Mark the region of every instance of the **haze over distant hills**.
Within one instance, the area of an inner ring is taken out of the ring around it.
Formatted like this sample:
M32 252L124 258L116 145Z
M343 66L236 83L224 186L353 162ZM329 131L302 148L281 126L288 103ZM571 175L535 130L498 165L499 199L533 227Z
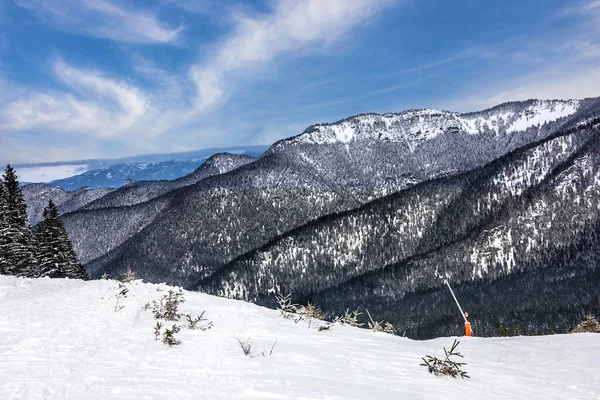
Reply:
M25 164L16 165L22 183L50 183L65 190L76 190L83 187L96 188L114 188L122 186L126 180L130 179L135 181L148 180L173 180L188 174L192 172L207 160L211 155L224 152L259 157L269 146L259 145L261 146L243 146L227 148L211 148L181 153L149 154L117 159L94 159L64 162Z

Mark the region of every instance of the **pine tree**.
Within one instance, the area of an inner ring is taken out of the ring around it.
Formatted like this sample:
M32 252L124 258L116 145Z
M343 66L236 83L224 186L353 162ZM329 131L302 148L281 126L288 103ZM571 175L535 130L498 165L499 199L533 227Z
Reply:
M43 212L43 221L38 224L35 236L36 259L37 271L36 276L43 277L61 278L88 279L87 273L82 265L78 261L76 254L68 237L68 234L60 217L57 208L51 199L48 205Z
M8 256L9 248L9 238L8 207L6 191L3 183L0 179L0 274L7 274L9 269L9 260Z
M5 266L3 273L12 275L25 276L30 276L32 272L32 264L33 260L32 253L30 246L30 231L27 221L26 205L15 170L8 164L3 177L4 192L6 212L4 217L6 225L6 230L3 238L6 242L2 249Z

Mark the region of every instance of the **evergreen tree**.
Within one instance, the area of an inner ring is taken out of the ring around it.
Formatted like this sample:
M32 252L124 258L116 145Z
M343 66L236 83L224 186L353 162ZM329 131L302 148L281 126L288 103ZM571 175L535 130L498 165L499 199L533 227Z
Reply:
M37 270L35 275L41 277L83 279L88 279L87 273L82 265L78 261L76 254L68 237L68 234L60 217L57 208L51 199L48 205L43 212L43 221L38 224L35 236L35 249Z
M7 202L6 191L3 183L0 179L0 274L7 274L9 267L8 250L9 241L8 204Z
M6 225L6 230L2 240L6 241L3 247L4 268L3 273L12 275L27 276L31 275L33 258L30 246L30 231L27 221L26 205L15 170L8 164L3 177L5 205L6 212L4 217Z

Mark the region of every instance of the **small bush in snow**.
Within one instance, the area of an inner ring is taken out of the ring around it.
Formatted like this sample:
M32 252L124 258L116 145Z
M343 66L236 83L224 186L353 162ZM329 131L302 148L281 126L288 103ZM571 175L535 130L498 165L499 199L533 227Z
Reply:
M265 357L268 355L271 356L273 352L275 346L277 342L277 338L274 342L269 352L264 350L258 355L255 354L255 350L254 345L250 338L243 340L239 338L236 338L245 356L248 356L252 358L255 358L260 356Z
M301 316L308 319L314 319L321 320L325 318L326 314L322 311L318 305L309 302L306 306L299 306L297 313Z
M189 314L185 316L188 323L188 328L193 330L198 329L205 331L212 328L213 324L211 320L207 323L202 323L208 320L204 318L203 317L206 311L203 311L198 317L194 318Z
M253 343L250 338L243 340L239 338L236 338L245 356L252 356L253 354Z
M462 370L462 367L467 364L451 360L451 357L463 357L456 349L460 342L454 339L454 343L449 351L444 348L445 356L444 360L427 355L426 358L421 359L425 362L419 365L428 367L428 372L436 375L437 376L443 375L450 376L455 378L459 376L462 378L470 378L467 374L467 372Z
M127 297L127 292L128 294L129 290L126 286L121 283L120 282L118 288L119 290L116 296L117 301L116 302L114 310L115 312L119 311L125 307L121 303L121 301Z
M343 316L339 316L334 319L334 323L338 323L341 325L346 325L354 327L361 327L365 324L363 323L359 323L358 321L358 317L363 314L359 311L359 308L352 312L350 312L348 308Z
M171 347L176 345L180 345L181 341L177 339L174 335L180 332L181 328L179 325L173 324L173 326L169 329L165 329L163 335L163 342Z
M276 298L281 315L283 318L288 319L295 318L294 314L298 311L298 305L293 303L291 299L291 294L283 295L277 292Z
M161 334L161 330L163 326L163 325L161 322L157 321L155 327L154 325L154 329L155 341L156 339L157 341Z
M367 313L369 317L370 321L368 324L368 328L374 331L375 332L382 332L392 334L394 334L394 328L392 324L388 322L383 322L374 321L370 314L368 310L366 310Z
M169 290L167 294L162 297L158 302L154 301L152 302L154 318L158 319L162 319L170 321L177 321L181 318L181 314L178 313L178 308L185 300L183 296L183 292L180 288L176 293L174 290Z
M596 333L600 333L600 324L592 313L588 313L585 320L578 324L570 333L580 333L587 332Z
M126 272L123 275L121 279L121 282L125 283L129 283L135 280L136 279L135 275L132 271L129 265L128 264Z

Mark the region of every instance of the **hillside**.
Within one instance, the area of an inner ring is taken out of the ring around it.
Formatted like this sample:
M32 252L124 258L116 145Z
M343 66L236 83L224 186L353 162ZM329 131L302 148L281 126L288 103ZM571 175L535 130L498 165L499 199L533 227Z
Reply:
M28 223L34 225L42 219L43 210L51 199L57 206L61 214L64 214L75 211L94 201L107 195L114 190L107 188L97 189L83 188L72 191L68 191L55 186L43 183L26 184L23 188L24 197L27 205Z
M183 344L170 348L154 338L152 313L141 308L166 293L169 287L136 282L126 285L130 292L121 301L122 309L115 310L118 285L116 281L33 280L1 276L0 281L0 299L4 324L0 324L0 355L0 399L83 399L166 398L189 399L396 399L400 398L423 399L439 398L452 399L479 398L484 394L486 399L527 398L563 399L596 398L600 384L600 335L586 334L484 339L480 338L462 338L459 349L464 356L470 379L436 378L419 365L424 354L441 356L442 347L451 345L453 338L441 338L424 342L349 327L333 326L329 331L317 332L317 321L310 325L281 319L276 311L245 303L187 291L182 311L198 314L204 310L214 326L208 331L183 329L179 336ZM259 353L264 350L268 353L275 342L271 356L251 358L244 356L236 338L252 338Z
M597 231L600 203L600 140L598 120L590 125L583 125L515 151L473 171L451 177L432 180L373 202L355 210L327 216L282 235L266 245L234 260L213 275L199 282L203 289L220 295L272 305L272 291L292 292L296 299L311 299L336 314L360 304L384 313L387 319L421 339L456 333L447 321L454 311L439 304L437 297L445 291L443 279L448 278L462 290L468 291L469 305L480 313L479 331L488 335L494 334L500 322L524 326L532 332L563 331L576 321L571 320L583 309L598 310L596 286L600 278L597 266ZM503 287L510 280L515 292L509 300L495 292L497 287ZM553 294L542 301L545 292Z
M229 262L268 243L283 234L323 216L353 209L388 194L404 190L424 182L463 173L486 164L519 148L543 140L560 131L584 122L593 117L598 109L598 98L579 101L532 101L508 103L478 113L462 114L432 110L410 110L396 114L364 114L330 124L314 125L298 136L277 142L259 159L232 171L165 194L161 199L166 202L154 220L131 236L125 223L122 230L111 219L127 220L126 210L116 210L105 228L97 228L127 239L115 248L95 245L94 241L105 242L103 236L97 236L76 250L85 255L90 272L96 276L106 272L113 275L123 271L124 266L129 265L141 276L150 281L160 281L192 287L200 280L209 277ZM66 223L73 235L80 236L92 221L82 210L77 221ZM93 261L86 255L97 254ZM91 251L91 247L107 251Z

